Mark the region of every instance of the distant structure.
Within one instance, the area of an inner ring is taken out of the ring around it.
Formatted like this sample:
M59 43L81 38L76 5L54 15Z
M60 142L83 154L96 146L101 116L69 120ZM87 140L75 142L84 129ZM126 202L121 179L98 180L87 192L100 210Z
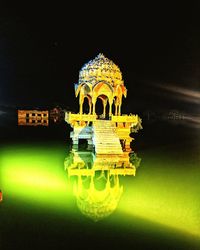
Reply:
M49 124L49 112L47 110L43 111L35 110L18 110L18 125L21 126L48 126Z
M90 61L82 67L79 73L79 80L77 84L75 84L75 96L79 98L79 113L75 114L68 112L65 113L65 121L70 124L73 129L70 135L74 145L78 145L81 139L87 140L88 144L94 146L96 154L100 154L121 155L125 152L131 151L130 144L133 139L129 136L131 132L136 132L143 127L141 125L141 118L137 115L129 115L121 114L122 98L127 96L127 91L122 78L122 74L118 66L116 65L102 54L99 54L96 58ZM96 109L97 101L100 100L102 104L102 114L97 114ZM88 108L83 109L87 105Z
M51 120L55 123L60 123L58 122L64 121L64 111L61 107L57 106L55 107L49 111L49 116Z
M18 110L18 125L21 126L49 126L50 121L52 121L54 123L58 123L64 121L64 117L65 115L64 111L61 107L57 106L49 110L30 110L32 109L24 110Z

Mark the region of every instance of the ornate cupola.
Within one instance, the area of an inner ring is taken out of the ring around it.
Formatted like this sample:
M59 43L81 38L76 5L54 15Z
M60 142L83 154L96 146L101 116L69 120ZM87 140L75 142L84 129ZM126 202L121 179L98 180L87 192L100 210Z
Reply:
M101 53L92 60L91 60L82 67L79 73L79 79L78 84L75 84L75 90L76 98L79 94L79 103L80 109L79 113L81 114L84 112L83 109L84 98L88 99L89 109L89 113L95 115L96 112L95 109L97 98L101 99L103 106L103 113L102 115L104 119L106 115L106 107L109 102L109 116L113 115L112 114L112 106L114 102L115 108L115 115L121 115L121 110L122 98L123 94L126 98L127 90L125 86L124 87L124 82L122 78L122 74L118 66L111 60L107 58Z
M79 73L79 84L86 83L92 83L90 84L95 85L99 82L104 81L109 84L113 87L117 85L123 85L122 74L118 66L111 60L107 58L101 53L95 58L96 59L91 60L82 67Z

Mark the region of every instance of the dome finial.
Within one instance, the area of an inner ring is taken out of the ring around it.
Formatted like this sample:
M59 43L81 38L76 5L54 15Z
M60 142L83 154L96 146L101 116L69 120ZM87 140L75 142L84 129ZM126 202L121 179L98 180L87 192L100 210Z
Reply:
M104 54L103 53L99 53L97 57L100 58L105 58Z

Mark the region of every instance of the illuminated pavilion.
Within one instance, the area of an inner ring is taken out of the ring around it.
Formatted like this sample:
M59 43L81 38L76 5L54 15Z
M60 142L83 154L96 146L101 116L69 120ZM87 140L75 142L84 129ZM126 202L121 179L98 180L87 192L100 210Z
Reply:
M141 125L141 120L138 115L129 115L121 114L121 109L123 97L126 97L127 91L122 78L122 74L118 66L114 62L107 58L103 54L99 54L98 56L84 65L79 72L79 80L77 84L75 84L75 96L79 98L79 113L75 114L68 112L65 113L65 121L70 124L73 129L70 135L74 145L78 145L81 138L87 140L88 144L93 146L97 155L105 154L116 155L121 155L125 152L131 151L130 144L133 139L130 135L131 132L136 132L143 127ZM103 108L102 114L98 115L96 113L97 100L101 100ZM87 113L84 109L85 105L88 105Z
M89 113L95 115L95 106L98 97L102 102L103 108L103 112L102 117L105 118L106 114L106 109L107 103L109 106L109 116L113 115L112 114L112 106L114 102L115 108L115 116L121 116L122 95L126 97L127 90L122 79L122 75L120 70L118 66L116 65L102 54L99 54L95 59L90 61L83 66L79 74L79 80L78 84L75 84L75 88L76 98L79 94L80 115L83 113L83 104L85 97L88 101L89 109Z

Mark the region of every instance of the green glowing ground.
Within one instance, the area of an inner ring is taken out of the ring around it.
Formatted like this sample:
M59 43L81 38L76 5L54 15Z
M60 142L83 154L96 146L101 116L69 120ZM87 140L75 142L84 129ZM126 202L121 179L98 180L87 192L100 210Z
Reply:
M187 152L181 152L167 153L167 148L165 151L157 150L156 158L153 151L143 152L142 162L143 160L142 167L138 171L137 176L133 181L129 178L124 179L124 186L126 186L126 193L122 198L120 205L119 210L126 213L130 216L132 215L168 226L187 233L200 237L200 196L199 198L200 190L200 156L197 150L193 152L192 160L188 160ZM134 197L131 200L130 197Z
M114 213L103 221L95 224L95 233L113 231L119 234L124 239L128 240L130 245L137 241L134 237L139 229L140 241L145 237L148 245L148 237L160 238L160 244L173 240L175 244L187 247L191 246L194 248L200 246L198 242L200 237L200 200L199 196L200 192L200 160L199 147L192 148L189 150L181 150L177 151L164 148L155 150L147 150L137 154L143 159L141 165L138 169L135 177L125 177L121 178L121 183L124 187L124 192L118 207ZM1 148L1 178L0 189L2 189L4 194L4 200L0 207L4 216L5 232L9 231L12 225L8 218L14 210L22 219L26 209L31 209L31 215L33 219L28 218L29 224L34 224L38 215L35 211L40 211L42 217L53 212L55 221L57 217L62 218L62 230L71 226L64 218L71 218L71 222L77 223L72 230L76 235L76 226L79 233L81 226L85 229L94 227L93 223L83 216L76 206L75 199L72 193L72 188L64 170L64 160L67 153L67 148L63 145L44 146L34 145L14 145ZM84 233L85 237L89 237L88 234ZM47 226L44 230L49 230ZM177 246L173 249L179 249ZM49 227L52 226L50 221Z
M62 148L48 148L38 146L28 148L22 145L18 147L11 147L3 151L1 162L2 162L2 182L4 193L4 200L17 198L26 202L29 202L36 206L47 206L55 209L59 208L64 209L69 208L70 204L70 196L69 187L67 184L67 177L65 174L63 165Z

